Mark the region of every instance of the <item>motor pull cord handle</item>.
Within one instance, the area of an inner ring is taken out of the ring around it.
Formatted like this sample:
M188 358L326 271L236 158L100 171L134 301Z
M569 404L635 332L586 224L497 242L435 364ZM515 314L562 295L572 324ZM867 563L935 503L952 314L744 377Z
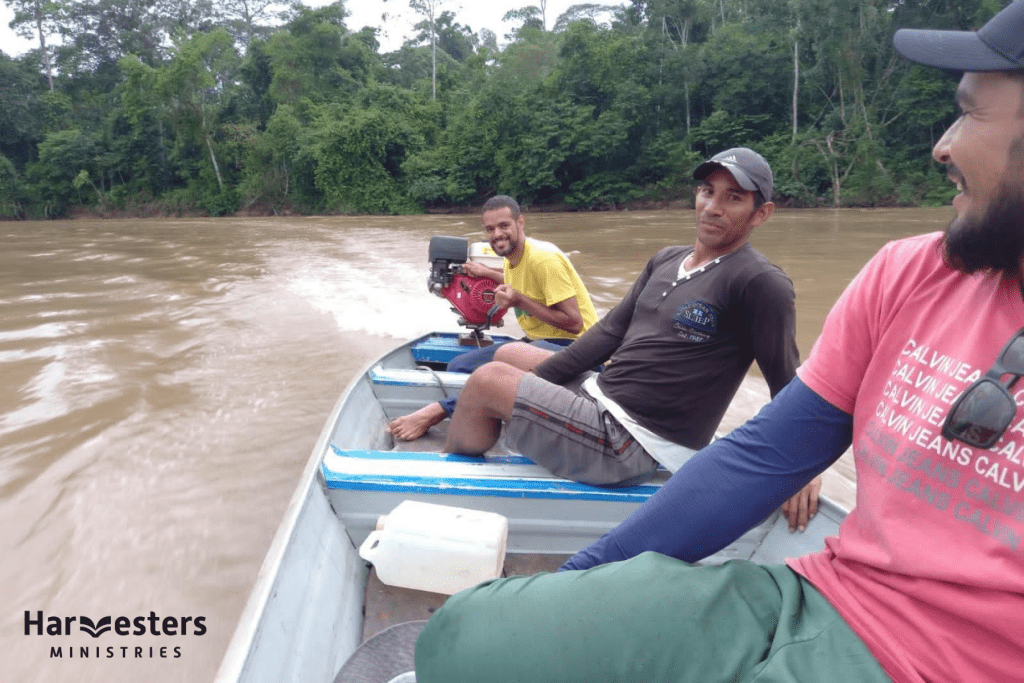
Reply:
M485 324L485 329L490 327L492 323L492 319L494 315L498 312L499 308L499 304L495 303L490 308L487 313Z

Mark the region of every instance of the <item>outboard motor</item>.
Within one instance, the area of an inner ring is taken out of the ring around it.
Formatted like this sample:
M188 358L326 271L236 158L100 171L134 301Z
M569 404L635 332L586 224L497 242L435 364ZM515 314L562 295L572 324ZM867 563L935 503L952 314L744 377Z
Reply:
M460 345L487 346L493 342L483 334L496 321L495 326L501 326L507 308L499 309L494 302L494 293L499 283L489 278L468 276L463 272L462 265L469 260L469 244L467 238L448 236L433 236L429 242L428 257L431 267L428 283L429 291L448 300L459 317L459 324L470 328L471 332L460 336Z

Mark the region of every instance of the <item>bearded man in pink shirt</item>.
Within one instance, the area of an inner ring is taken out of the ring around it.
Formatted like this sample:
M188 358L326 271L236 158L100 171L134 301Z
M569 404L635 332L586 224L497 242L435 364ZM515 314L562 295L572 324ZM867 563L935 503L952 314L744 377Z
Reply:
M1007 681L1024 679L1024 383L1024 227L1024 0L1011 3L977 32L898 30L895 49L911 61L962 74L956 95L962 114L936 145L933 153L960 191L952 202L957 215L944 232L890 242L864 268L835 305L812 352L792 382L749 423L696 454L632 517L568 561L559 573L489 582L452 597L427 625L416 644L416 672L419 683L477 681ZM834 461L852 443L857 470L857 504L823 550L774 567L738 562L699 567L689 565L725 546Z

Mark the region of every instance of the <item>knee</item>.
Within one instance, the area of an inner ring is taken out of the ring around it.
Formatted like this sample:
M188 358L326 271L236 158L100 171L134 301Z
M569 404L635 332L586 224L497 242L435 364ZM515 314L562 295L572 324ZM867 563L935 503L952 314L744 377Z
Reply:
M506 363L508 363L523 353L528 352L530 345L525 342L510 342L499 347L494 354L494 360Z
M495 359L523 371L529 371L548 358L554 352L543 346L539 346L545 342L540 341L529 343L516 342L502 346L495 355Z
M515 385L521 373L517 372L516 369L506 363L498 361L492 361L477 368L467 380L463 393L490 394L505 390L511 385Z

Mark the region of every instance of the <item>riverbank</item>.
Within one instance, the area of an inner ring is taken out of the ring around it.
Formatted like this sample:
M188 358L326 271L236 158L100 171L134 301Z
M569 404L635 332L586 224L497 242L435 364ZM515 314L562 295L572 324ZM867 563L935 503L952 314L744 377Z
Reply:
M77 205L71 208L67 216L56 218L60 220L183 218L209 218L214 216L207 208L170 206L158 201L151 201L143 204L134 204L127 207ZM582 213L630 211L687 210L694 208L693 200L687 195L665 198L645 198L609 204L598 204L586 207L575 207L562 202L537 202L523 207L525 213ZM296 205L271 206L266 204L255 203L221 217L234 218L339 216L350 214L329 211L323 212L305 213ZM482 204L459 205L426 207L422 212L426 215L475 215L480 213ZM825 202L815 205L778 198L775 202L778 208L795 209L831 209ZM897 208L895 201L888 203L876 203L868 205L853 204L840 207L845 209L884 208ZM38 218L3 216L0 221L40 220ZM898 208L933 208L923 206L902 206Z
M158 202L149 203L126 208L118 207L103 208L90 205L79 205L72 208L66 218L74 220L93 219L201 218L211 218L210 211L197 207L183 210L179 207L168 207ZM603 204L586 207L574 207L562 202L546 202L524 205L523 210L527 213L576 213L622 211L678 210L693 209L693 201L689 198L671 198L667 199L640 199L611 204ZM304 213L294 205L276 207L256 203L223 217L248 218L279 216L286 217L348 215L335 212ZM480 213L482 204L459 205L428 207L422 212L427 215L475 215ZM14 217L6 220L20 220Z

